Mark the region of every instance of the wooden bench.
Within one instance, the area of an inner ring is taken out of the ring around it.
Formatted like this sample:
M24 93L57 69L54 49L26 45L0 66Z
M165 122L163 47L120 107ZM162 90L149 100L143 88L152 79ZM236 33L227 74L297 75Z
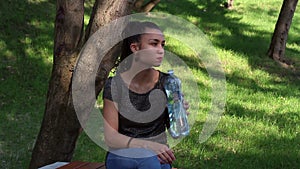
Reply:
M69 164L62 166L56 169L106 169L105 164L105 163L88 162L73 161L75 162L70 162Z

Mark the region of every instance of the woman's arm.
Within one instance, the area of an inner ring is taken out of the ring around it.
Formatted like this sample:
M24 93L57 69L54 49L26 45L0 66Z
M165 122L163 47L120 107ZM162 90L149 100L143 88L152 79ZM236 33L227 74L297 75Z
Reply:
M118 132L118 111L116 107L117 105L113 102L107 99L104 99L103 106L104 127L104 130L105 142L108 147L115 148L127 148L127 144L130 138Z
M163 161L170 163L174 160L175 160L175 157L173 151L167 146L166 145L150 141L134 138L129 137L119 133L118 130L118 111L116 107L115 103L107 99L104 99L103 109L104 123L104 130L105 142L108 147L115 148L143 148L150 149L156 153L158 154L159 158Z

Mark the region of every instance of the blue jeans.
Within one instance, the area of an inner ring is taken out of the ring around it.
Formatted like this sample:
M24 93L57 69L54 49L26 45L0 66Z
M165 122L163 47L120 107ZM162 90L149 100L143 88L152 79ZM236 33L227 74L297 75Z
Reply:
M106 168L109 169L171 169L171 165L169 164L161 164L156 154L153 152L149 150L141 148L129 148L127 149L121 149L113 150L109 152L106 158Z

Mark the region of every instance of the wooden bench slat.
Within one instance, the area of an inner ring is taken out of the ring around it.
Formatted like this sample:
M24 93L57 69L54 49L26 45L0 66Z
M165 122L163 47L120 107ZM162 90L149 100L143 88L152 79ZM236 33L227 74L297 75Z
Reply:
M60 167L57 169L105 169L105 163L88 162L73 161L75 162L71 162L68 164Z

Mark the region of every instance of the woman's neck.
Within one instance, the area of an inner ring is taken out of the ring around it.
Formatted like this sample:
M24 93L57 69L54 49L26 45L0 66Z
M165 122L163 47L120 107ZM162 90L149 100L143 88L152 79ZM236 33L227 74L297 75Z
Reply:
M134 69L130 69L127 71L121 74L122 78L126 81L131 81L131 83L134 82L139 82L152 81L153 77L155 73L155 70L152 68L146 68L148 69L138 70Z
M158 81L159 73L158 71L152 68L147 68L149 69L145 69L139 72L136 72L132 70L129 70L123 73L121 73L121 76L124 82L128 85L129 89L130 89L138 93L144 93L152 89L157 82Z

